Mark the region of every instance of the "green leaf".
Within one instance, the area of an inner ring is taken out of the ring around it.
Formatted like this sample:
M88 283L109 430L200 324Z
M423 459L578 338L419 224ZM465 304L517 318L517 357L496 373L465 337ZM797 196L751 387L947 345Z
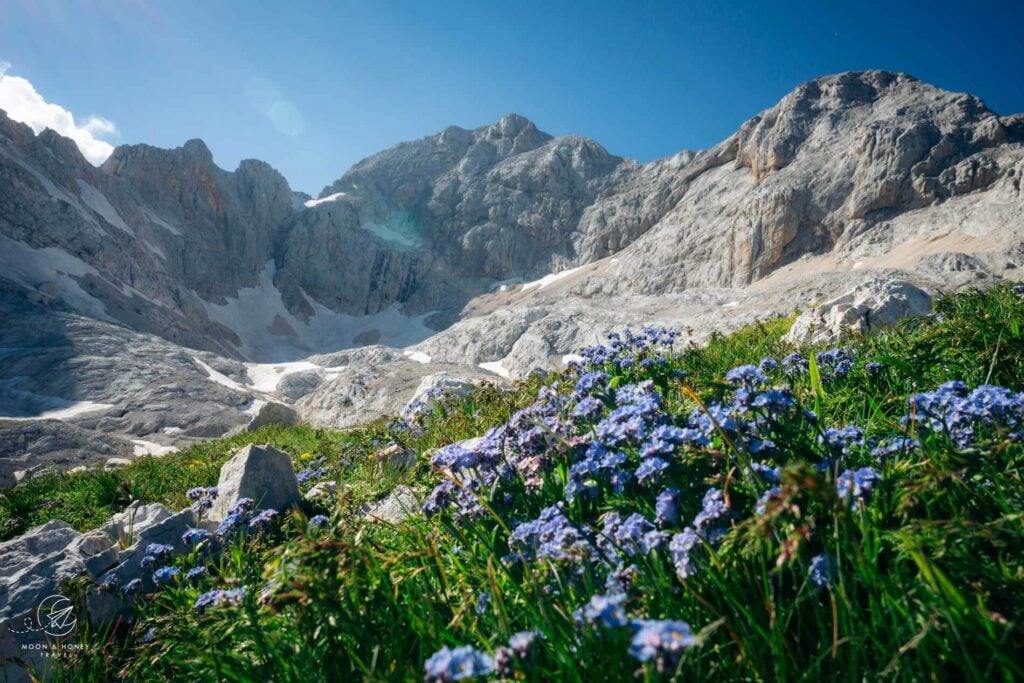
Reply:
M816 361L816 355L813 353L809 353L809 375L812 388L815 394L815 413L820 415L822 402L825 400L825 392L821 380L820 370Z

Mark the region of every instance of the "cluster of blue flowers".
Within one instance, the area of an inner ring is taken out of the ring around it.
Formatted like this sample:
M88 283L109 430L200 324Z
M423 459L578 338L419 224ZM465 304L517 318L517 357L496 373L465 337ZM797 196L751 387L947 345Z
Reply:
M512 677L515 672L515 662L527 662L534 649L534 644L541 635L535 631L522 631L511 635L507 645L498 647L493 656L468 645L452 648L444 647L433 654L425 663L425 680L429 683L447 683L495 674L504 677Z
M278 515L277 510L263 510L253 516L253 510L255 502L252 498L244 497L237 500L228 510L227 514L217 527L215 534L219 539L228 538L240 530L247 529L252 532L264 531Z
M705 562L702 550L719 545L736 517L722 488L707 488L699 509L688 525L681 524L685 502L679 489L660 485L688 456L719 442L758 459L748 464L760 492L754 513L761 516L782 492L782 468L770 461L779 451L772 437L787 422L803 420L817 429L817 416L801 409L787 384L772 386L773 377L796 377L808 373L810 363L797 353L780 360L769 358L730 370L724 378L733 387L724 399L694 408L683 421L664 410L659 392L653 380L615 386L609 373L612 367L628 368L643 361L665 359L652 351L671 347L676 335L652 328L639 335L628 332L610 336L610 343L585 349L583 362L574 365L576 379L567 395L559 394L557 385L542 389L537 401L479 439L442 448L431 459L432 466L445 477L422 506L428 516L450 511L455 522L463 525L485 515L495 502L498 509L514 509L516 485L528 492L541 488L556 462L568 465L563 497L534 518L512 523L506 565L556 563L564 570L595 570L605 578L607 595L595 596L575 613L578 621L606 626L632 626L636 632L631 652L641 661L652 661L661 672L671 669L683 649L694 642L688 626L678 621L634 621L621 607L637 574L635 558L664 553L682 581L696 576ZM912 451L918 443L904 437L869 444L858 425L820 429L823 474L834 470L830 466L871 445L877 457ZM627 493L652 500L655 514L652 519L637 511L615 509L603 515L600 530L571 520L570 505ZM856 506L865 505L882 478L874 468L863 467L836 472L835 486L839 497ZM815 360L825 383L851 373L856 357L850 349L836 348L817 354ZM440 671L455 660L475 671L481 660L471 657L472 648L440 651L427 669Z
M244 587L230 589L215 589L202 594L196 600L193 607L195 611L202 613L207 609L214 607L221 607L239 604L244 598L248 590Z
M908 399L911 413L903 418L903 425L947 435L958 448L965 448L976 443L978 438L986 433L1003 435L1015 441L1024 440L1024 393L1015 394L1007 388L989 385L983 385L971 390L963 381L951 381L943 384L934 391L915 394Z
M218 487L196 487L187 491L186 496L189 500L193 501L192 509L197 515L201 515L211 508L218 495Z
M675 620L648 620L631 618L624 609L625 593L605 595L596 594L582 607L573 614L578 624L607 629L629 627L633 633L629 654L643 662L653 661L658 672L667 673L674 671L684 650L697 642L687 622Z
M506 564L518 560L548 559L557 561L566 560L579 560L595 557L595 550L586 533L568 520L564 513L565 505L560 502L543 510L538 518L518 525L513 529L509 539L509 547L514 552L505 558Z
M855 352L850 348L836 347L816 354L816 360L823 384L838 378L844 377L852 371L856 357Z
M425 682L430 683L449 683L453 681L465 680L470 678L487 676L495 671L495 665L494 658L487 653L476 650L471 646L467 645L452 649L445 647L433 654L425 663Z
M581 369L587 366L615 365L619 368L628 368L634 365L647 366L665 363L664 353L671 350L679 335L678 330L657 326L644 326L640 335L627 328L621 332L611 332L607 334L608 341L604 344L599 344L584 348L580 353L584 361L570 361L569 365L570 369Z
M319 458L310 462L307 467L296 473L297 480L300 485L308 482L320 480L327 476L328 472L327 468L323 466L323 459Z
M654 661L657 672L664 673L673 673L677 667L684 650L696 644L697 640L686 622L675 620L633 620L634 633L629 653L642 662Z
M836 481L837 492L841 499L854 502L857 506L868 500L874 487L882 480L879 473L871 467L863 467L856 470L847 470L840 474Z

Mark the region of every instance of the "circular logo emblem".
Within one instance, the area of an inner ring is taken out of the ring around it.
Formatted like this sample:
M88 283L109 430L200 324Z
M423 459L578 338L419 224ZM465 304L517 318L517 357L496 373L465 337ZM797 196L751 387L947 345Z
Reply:
M70 634L75 628L77 624L77 618L74 612L74 604L67 598L60 595L51 595L43 600L37 609L37 622L42 631L54 637L61 637Z

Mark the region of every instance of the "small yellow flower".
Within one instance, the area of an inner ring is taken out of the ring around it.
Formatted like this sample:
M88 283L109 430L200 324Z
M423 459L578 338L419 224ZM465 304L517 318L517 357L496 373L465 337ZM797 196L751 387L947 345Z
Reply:
M307 452L304 452L299 456L301 461L307 461L311 459L312 457L311 453Z

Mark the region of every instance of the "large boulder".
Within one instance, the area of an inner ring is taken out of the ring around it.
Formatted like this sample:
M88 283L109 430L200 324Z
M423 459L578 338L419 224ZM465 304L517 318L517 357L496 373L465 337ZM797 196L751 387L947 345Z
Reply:
M375 521L382 521L392 524L397 524L419 511L420 505L412 489L404 485L399 485L382 500L362 505L361 512L368 518Z
M404 416L410 417L422 412L428 412L435 401L445 395L450 396L462 397L468 395L476 384L471 380L453 376L444 372L425 375L402 411Z
M240 450L222 467L218 487L218 496L208 516L210 520L221 521L226 517L230 508L241 498L252 498L257 509L268 509L283 510L301 501L297 478L290 457L285 453L269 445L249 444Z
M79 620L87 617L94 626L100 627L129 612L118 591L106 592L93 587L86 591L83 602L73 603L65 588L67 582L82 579L98 581L116 577L113 587L123 587L136 578L143 579L144 590L154 590L152 578L143 568L142 560L150 543L172 546L172 555L184 555L192 549L181 540L185 531L198 525L213 529L212 522L199 519L193 510L187 509L176 513L162 505L134 503L123 512L116 514L100 528L82 533L60 520L50 521L0 545L0 661L0 681L28 681L47 676L47 653L58 637L74 644ZM56 609L68 615L60 625L47 624L47 617Z
M389 467L399 469L410 469L416 465L418 459L417 452L413 449L403 447L397 444L392 444L375 453L371 456L371 460Z
M299 417L295 410L288 406L277 402L267 402L260 406L257 412L247 424L239 426L228 433L229 436L255 431L266 425L273 424L279 424L293 426L299 423Z
M72 642L79 617L78 607L60 593L63 582L90 574L90 566L96 567L94 557L107 555L105 563L115 563L116 555L108 553L95 539L87 539L63 521L53 520L0 545L0 657L4 661L0 668L0 681L32 681L31 673L44 672L47 662L46 655L60 637ZM55 622L49 622L46 617L58 610L64 614Z
M130 545L144 531L153 526L174 515L172 510L159 503L143 504L137 501L128 506L123 512L113 515L99 530L106 534L113 543L124 543Z
M927 314L931 309L931 297L917 286L905 281L876 278L868 281L841 296L818 306L798 316L783 340L797 345L833 343L844 337L851 335L865 336L880 328L893 325L903 318Z

